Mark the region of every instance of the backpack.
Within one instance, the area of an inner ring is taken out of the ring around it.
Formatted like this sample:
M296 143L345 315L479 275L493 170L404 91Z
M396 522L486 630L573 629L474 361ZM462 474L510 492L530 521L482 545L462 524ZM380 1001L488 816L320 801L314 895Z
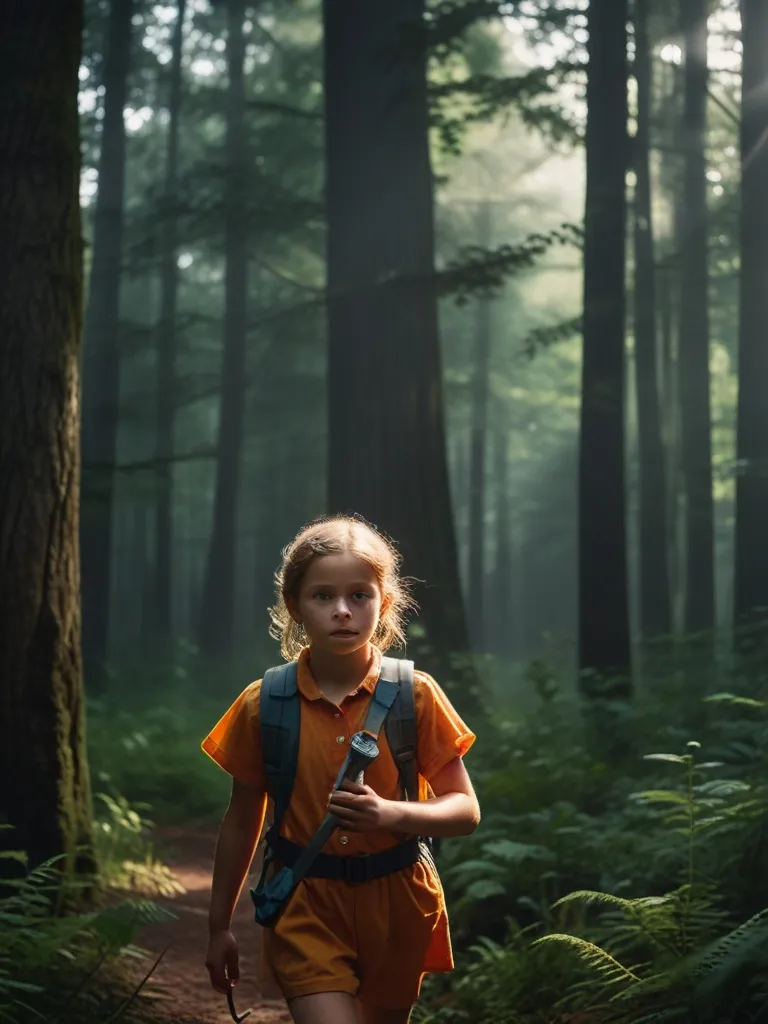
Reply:
M268 794L274 802L272 833L279 834L280 823L290 801L298 764L301 704L297 683L297 662L292 662L267 670L262 681L260 700L261 737ZM403 798L418 801L419 795L416 754L417 734L414 695L414 662L383 656L381 663L380 678L398 684L398 693L385 721L384 727L388 744L399 773Z

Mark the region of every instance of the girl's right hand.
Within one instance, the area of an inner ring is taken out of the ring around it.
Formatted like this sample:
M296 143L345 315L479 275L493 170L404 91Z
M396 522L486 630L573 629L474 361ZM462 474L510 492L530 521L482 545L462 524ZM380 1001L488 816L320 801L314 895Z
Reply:
M212 987L217 991L226 994L232 987L239 977L239 955L236 940L231 931L226 930L210 933L205 961L205 965L209 972Z

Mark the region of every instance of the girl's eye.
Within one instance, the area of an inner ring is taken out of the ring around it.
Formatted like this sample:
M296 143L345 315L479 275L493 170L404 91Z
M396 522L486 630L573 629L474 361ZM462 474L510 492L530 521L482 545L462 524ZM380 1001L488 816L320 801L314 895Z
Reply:
M370 595L364 592L357 592L352 596L356 599L366 599L370 597Z
M315 595L316 599L324 599L329 597L329 595L321 592Z

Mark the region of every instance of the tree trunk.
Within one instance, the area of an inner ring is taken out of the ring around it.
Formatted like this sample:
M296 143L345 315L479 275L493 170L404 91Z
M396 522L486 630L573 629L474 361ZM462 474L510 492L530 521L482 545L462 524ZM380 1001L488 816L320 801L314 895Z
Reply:
M684 95L683 132L684 168L682 194L680 332L679 375L681 414L681 449L685 496L685 627L689 635L712 631L715 621L714 551L714 512L712 482L709 358L708 265L708 220L706 188L707 37L708 0L682 0L684 44Z
M98 187L93 228L92 259L84 340L83 385L83 443L84 480L81 530L83 605L83 640L87 685L95 691L101 687L109 642L113 511L120 389L119 303L121 276L125 163L124 110L127 96L134 0L112 0L108 22L104 76L104 100L98 175Z
M452 478L451 489L459 571L463 587L463 593L467 591L469 574L468 567L468 521L469 517L468 498L470 491L470 461L471 431L467 429L462 416L455 428L452 446Z
M661 425L657 345L655 264L650 165L651 83L651 53L648 35L649 0L635 0L635 74L637 86L637 133L635 143L635 162L636 178L634 222L635 276L634 326L635 336L635 371L638 430L639 477L639 538L640 632L645 641L670 635L671 623L665 456Z
M0 727L0 819L16 828L2 844L27 851L31 866L65 854L64 869L91 867L91 800L86 752L80 640L78 510L80 474L78 405L82 291L82 246L79 195L80 162L77 97L83 15L83 0L31 0L15 5L11 28L0 43L0 339L4 371L0 376Z
M404 33L423 34L424 0L370 0L352 5L345 0L325 0L323 7L325 33L329 323L329 500L332 510L356 510L398 540L407 574L427 582L419 593L423 624L433 657L446 666L451 652L467 651L468 641L458 570L445 451L441 365L434 280L433 178L430 164L425 39L420 52L402 45ZM465 708L477 702L469 686L454 695Z
M509 492L509 436L506 426L506 411L503 404L499 402L494 419L494 477L493 481L495 501L495 562L493 567L494 599L491 605L495 614L489 621L494 650L503 657L510 657L515 653L520 633L520 623L515 620L515 602L513 596L514 557Z
M579 472L579 662L585 694L593 694L597 676L610 682L610 692L618 697L630 695L631 667L628 601L625 498L625 345L624 341L626 216L625 174L627 163L627 0L591 0L588 13L589 37L586 206L584 252L584 334Z
M660 315L662 364L662 401L667 488L667 546L669 562L671 616L672 629L676 632L681 628L684 616L684 548L683 523L684 501L682 473L679 360L680 322L680 252L682 244L682 162L675 151L682 108L682 68L673 64L660 65L662 102L656 119L667 143L661 153L660 184L672 211L671 228L665 244L666 254L658 270L658 298Z
M238 498L240 487L245 401L248 278L247 151L245 117L245 81L244 70L245 48L244 22L247 8L247 0L228 0L227 10L228 26L227 55L229 82L227 97L227 173L225 203L225 241L226 263L222 381L217 448L217 474L212 525L203 592L200 637L201 652L210 660L229 654L233 637Z
M681 618L681 577L679 524L680 520L679 409L678 397L680 393L677 368L677 350L675 326L679 319L676 315L677 274L671 260L667 259L659 271L658 280L658 289L661 335L662 381L662 397L666 491L666 547L668 554L670 604L670 628L673 633L678 629ZM676 235L671 242L674 247Z
M178 165L179 129L182 83L182 58L186 0L178 0L177 14L172 47L168 106L169 114L161 240L161 304L158 328L156 439L157 477L157 496L155 508L155 568L154 621L151 625L151 635L162 641L167 641L172 627L173 479L174 432L176 405L176 363L177 349L176 326L178 283Z
M485 558L486 538L485 520L486 502L486 458L488 442L488 412L490 373L491 325L491 301L485 297L477 299L474 356L472 371L472 404L469 499L468 606L470 634L474 649L479 653L485 652L486 622L485 604L486 574ZM479 214L480 227L478 244L484 248L490 248L491 208L487 202L482 204Z
M766 415L766 390L768 386L768 191L768 90L768 8L763 0L742 0L743 76L743 98L741 140L742 167L739 368L739 390L737 424L737 465L734 612L737 625L764 626L768 609L768 419Z

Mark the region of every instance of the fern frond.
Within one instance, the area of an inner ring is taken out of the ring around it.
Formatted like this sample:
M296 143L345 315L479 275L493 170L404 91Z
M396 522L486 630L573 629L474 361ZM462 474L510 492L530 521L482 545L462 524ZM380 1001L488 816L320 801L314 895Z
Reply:
M544 943L553 942L571 947L588 966L599 972L605 981L610 984L615 984L620 982L631 983L636 983L640 981L639 977L612 957L609 953L593 943L576 936L560 933L554 933L541 937L532 944L538 946Z
M577 890L557 900L553 906L552 910L577 902L587 905L596 904L603 904L617 908L626 913L631 913L633 909L633 901L610 894L589 890Z
M713 943L693 964L692 973L694 979L701 990L709 993L724 983L746 964L757 958L763 962L768 960L768 909L764 909L742 924Z

